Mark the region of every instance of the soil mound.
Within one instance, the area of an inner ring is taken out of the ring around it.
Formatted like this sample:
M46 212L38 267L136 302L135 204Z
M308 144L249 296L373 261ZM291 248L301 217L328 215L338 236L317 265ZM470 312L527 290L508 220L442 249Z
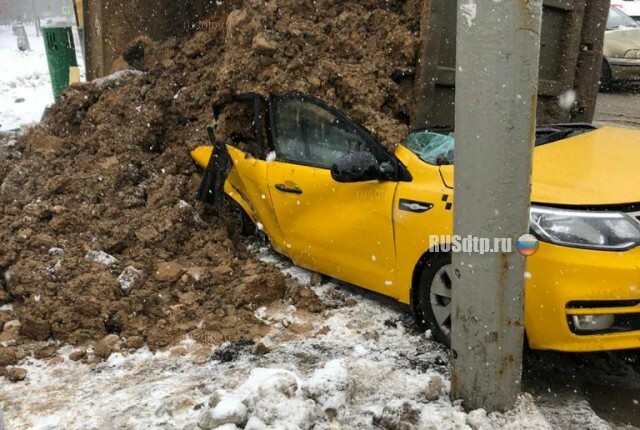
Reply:
M2 285L0 292L0 317L1 341L12 343L53 339L76 344L99 341L108 334L115 334L124 339L140 339L154 349L169 345L190 333L217 342L258 337L270 330L253 315L260 306L283 301L317 312L322 306L313 292L288 280L273 266L255 260L247 250L248 241L237 234L239 227L228 211L215 212L196 204L193 198L200 176L183 148L167 147L161 152L153 152L138 145L138 136L119 138L107 136L99 139L82 133L64 139L50 134L39 126L0 150L10 162L2 165L6 168L0 191L0 262Z
M140 38L122 56L132 69L86 84L72 86L52 109L46 121L17 139L3 138L0 146L0 342L17 343L53 339L74 344L95 343L116 335L135 348L145 342L152 348L161 348L197 330L200 336L221 341L260 337L267 328L253 315L256 308L277 301L284 301L318 313L323 306L312 291L287 279L273 266L253 260L230 213L213 211L195 203L194 196L201 177L189 156L189 149L207 143L205 127L211 117L211 102L240 92L281 93L291 91L313 94L336 106L369 129L388 147L405 138L411 98L403 94L403 86L390 78L395 70L414 67L418 36L419 1L302 1L261 2L250 0L218 8L204 29L186 40L171 39L159 44Z

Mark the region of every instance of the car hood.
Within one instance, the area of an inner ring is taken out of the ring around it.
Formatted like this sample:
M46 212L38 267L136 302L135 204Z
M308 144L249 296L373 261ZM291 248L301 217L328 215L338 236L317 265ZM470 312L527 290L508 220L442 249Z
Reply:
M640 203L640 131L610 127L605 127L573 137L536 147L533 154L532 202L556 205L585 205L589 206ZM441 176L447 186L453 187L453 166L441 166Z
M604 55L608 57L624 57L625 52L631 49L640 49L640 27L629 27L608 31L605 33L604 46Z

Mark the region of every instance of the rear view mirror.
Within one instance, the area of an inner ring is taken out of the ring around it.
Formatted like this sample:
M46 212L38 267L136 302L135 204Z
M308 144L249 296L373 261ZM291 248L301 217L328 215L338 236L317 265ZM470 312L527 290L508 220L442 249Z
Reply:
M335 181L345 183L362 182L381 179L382 175L380 164L372 153L364 151L360 151L346 154L339 158L333 165L331 169L331 173L332 177Z

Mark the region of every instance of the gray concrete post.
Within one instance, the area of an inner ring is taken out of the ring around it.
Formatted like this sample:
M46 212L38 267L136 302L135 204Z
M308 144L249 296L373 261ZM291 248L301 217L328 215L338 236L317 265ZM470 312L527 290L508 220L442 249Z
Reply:
M525 261L515 250L516 239L528 231L529 218L531 161L534 137L538 77L542 0L495 1L491 0L458 0L456 98L455 102L456 120L454 234L464 237L512 238L513 252L474 254L453 254L454 267L452 323L452 398L461 399L466 408L484 408L489 411L506 409L512 406L520 390L522 366L523 326L523 297Z
M21 24L16 26L15 29L17 37L17 46L20 51L26 51L30 50L30 45L27 34L25 28L25 26Z

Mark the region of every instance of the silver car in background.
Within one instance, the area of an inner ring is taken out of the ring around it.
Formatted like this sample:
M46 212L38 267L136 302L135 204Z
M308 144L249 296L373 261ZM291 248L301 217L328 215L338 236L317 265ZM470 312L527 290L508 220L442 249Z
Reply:
M613 83L640 80L640 24L616 7L611 6L606 26L603 55L604 54L600 84L602 91L610 90Z

